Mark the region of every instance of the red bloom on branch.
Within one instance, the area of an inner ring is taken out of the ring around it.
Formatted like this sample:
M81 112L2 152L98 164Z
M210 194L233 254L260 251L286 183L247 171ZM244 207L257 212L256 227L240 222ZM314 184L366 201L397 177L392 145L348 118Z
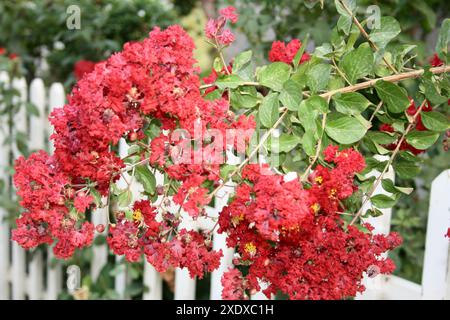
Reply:
M271 49L269 52L269 60L272 62L280 61L288 64L292 63L295 56L302 45L301 41L297 39L294 39L287 44L281 41L273 41ZM300 64L307 61L311 58L308 53L303 53L303 54L299 62Z
M437 54L438 53L434 53L432 57L429 60L430 64L434 67L442 66L444 64L442 60L441 60Z
M84 75L93 71L96 63L92 61L86 60L80 60L76 62L74 66L74 73L76 80L80 80Z

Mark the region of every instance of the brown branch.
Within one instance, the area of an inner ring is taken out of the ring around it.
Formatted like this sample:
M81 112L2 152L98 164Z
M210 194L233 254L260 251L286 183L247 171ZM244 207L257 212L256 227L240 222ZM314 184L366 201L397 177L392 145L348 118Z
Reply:
M344 93L353 92L368 88L373 87L378 81L397 82L408 79L417 78L421 76L425 71L424 69L421 69L412 71L398 74L379 78L374 79L364 82L362 82L352 86L349 86L327 92L319 95L324 98L328 98L336 94L340 93ZM430 68L429 70L431 73L436 74L445 73L450 71L450 64L445 66Z

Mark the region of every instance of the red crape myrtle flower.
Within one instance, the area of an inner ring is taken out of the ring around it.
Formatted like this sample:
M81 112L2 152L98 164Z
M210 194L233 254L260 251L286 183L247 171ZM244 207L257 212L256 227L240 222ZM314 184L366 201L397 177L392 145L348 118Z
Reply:
M22 205L26 210L17 222L18 227L13 234L13 239L27 249L43 243L51 243L56 239L55 253L58 257L67 258L73 254L75 249L90 245L92 241L94 226L85 220L86 214L95 209L94 196L89 193L93 188L104 197L109 195L110 185L119 179L121 170L125 165L113 150L122 137L132 143L146 139L143 129L152 119L158 119L161 124L159 135L153 138L150 146L150 165L168 174L170 178L180 181L179 193L172 199L194 217L204 213L203 206L210 202L206 186L220 181L220 166L228 146L224 140L216 146L207 135L195 136L196 130L203 132L213 128L225 137L228 129L254 130L256 124L252 116L236 115L231 111L228 101L222 98L212 101L204 99L200 90L199 71L193 58L194 42L180 26L173 26L163 31L156 27L143 42L125 43L124 50L97 64L77 82L64 107L55 109L49 118L56 131L52 136L56 152L52 157L42 151L31 155L29 159L20 158L17 163L15 179ZM132 218L128 211L116 213L116 222L109 227L108 244L114 253L125 256L128 261L137 261L143 256L161 272L169 267L186 267L192 276L202 277L204 273L217 269L222 252L212 250L210 236L196 231L177 228L180 219L158 211L150 201L144 200L132 205ZM195 140L197 147L188 160L192 160L200 155L201 161L178 161L169 157L178 155L181 146L188 144ZM179 128L183 129L188 136L177 140L166 132ZM232 146L241 151L246 150L242 143L231 142ZM234 21L233 10L223 12L227 19ZM162 218L157 218L158 213L162 213Z
M74 75L76 79L76 80L80 80L84 75L93 71L96 63L92 61L86 60L80 60L76 62L74 66Z
M17 221L17 228L12 233L12 239L27 249L35 247L43 243L52 244L56 238L57 243L53 250L56 257L67 258L71 256L76 248L80 248L91 245L94 226L88 222L78 221L65 205L66 201L70 201L72 195L68 192L70 180L62 171L59 164L54 157L49 156L43 150L33 154L27 159L21 157L15 162L16 173L14 177L14 182L17 188L17 193L22 199L20 203L25 209Z
M269 60L272 62L280 61L289 64L291 64L295 56L302 45L301 41L297 39L294 39L287 44L281 41L273 41L271 49L269 52ZM299 62L300 64L309 60L311 56L307 53L303 53L303 54Z
M352 149L339 151L337 147L330 146L324 150L324 158L333 168L318 166L310 176L311 187L305 190L297 179L286 183L282 176L261 174L269 168L249 164L242 173L247 182L237 187L236 194L229 205L225 207L219 218L220 232L228 232L227 244L231 247L237 247L238 258L234 262L236 266L248 266L248 272L245 277L235 268L224 274L222 281L224 288L222 297L231 299L246 298L246 289L250 292L260 289L259 280L266 283L267 287L263 292L268 296L280 291L286 294L292 299L341 299L363 291L364 287L361 283L363 273L375 265L383 273L393 272L394 266L391 260L382 257L382 253L399 245L401 240L395 232L387 236L371 234L372 227L366 223L364 232L353 226L345 226L338 212L342 209L338 201L348 197L357 189L353 181L354 175L362 170L365 166L363 157Z

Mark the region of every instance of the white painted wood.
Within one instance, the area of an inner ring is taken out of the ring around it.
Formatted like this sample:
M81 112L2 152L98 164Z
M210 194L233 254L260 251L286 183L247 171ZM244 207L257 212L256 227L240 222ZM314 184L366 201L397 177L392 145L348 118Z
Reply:
M10 295L9 288L9 280L8 273L9 275L10 256L9 251L10 239L9 224L5 220L8 215L8 211L1 207L0 208L0 300L4 300L9 299ZM9 135L9 127L6 121L0 123L0 179L5 182L5 192L9 192L9 175L6 168L9 166L9 153L10 151L9 146L3 144L3 142ZM0 72L0 83L7 84L9 80L8 74L5 72ZM0 101L2 101L1 96L0 97Z
M39 112L39 116L33 115L29 115L30 131L29 140L30 138L29 148L34 151L46 148L45 147L45 129L46 114L45 105L46 101L44 84L42 80L37 78L32 81L30 87L30 102L34 104ZM43 284L43 274L44 268L42 250L38 250L33 253L33 257L29 264L29 273L28 290L30 299L34 300L42 298Z
M63 287L63 276L61 263L59 261L55 260L52 248L49 247L47 251L47 292L46 299L51 300L55 300L61 292ZM50 87L49 91L48 102L48 115L55 107L62 107L65 102L65 94L64 89L61 83L53 83ZM52 143L48 138L53 132L53 128L48 120L47 120L43 129L47 131L47 138L45 142L50 152L52 154L54 149Z
M149 290L143 293L143 300L161 300L163 293L163 281L159 272L157 272L155 268L144 258L144 271L143 280L144 284ZM164 185L164 176L158 170L155 173L156 185ZM158 204L162 200L163 196L159 196L157 202Z
M430 195L430 203L427 227L425 254L422 281L422 294L424 299L444 299L450 286L449 271L449 239L445 236L450 225L450 168L440 174L432 183Z
M367 300L382 299L386 285L386 282L389 276L385 275L379 275L373 278L369 278L365 274L362 282L366 288L366 289L363 293L356 296L356 299ZM368 217L363 219L365 223L369 223L374 227L373 234L389 234L392 214L392 208L379 210L384 214L377 217ZM390 179L395 183L395 174L392 165L385 174L383 179ZM385 191L380 182L372 195L384 194L389 196L392 193ZM376 170L372 170L366 177L373 177L378 178L381 173ZM371 203L369 200L363 207L363 212L365 212L371 208ZM385 161L390 158L386 156L376 156L377 160L381 161ZM387 254L383 254L383 258L387 256Z
M128 281L127 276L126 268L122 268L124 269L115 276L115 289L119 295L121 299L125 299L125 292ZM128 151L128 146L125 140L121 139L119 142L119 156L122 158L126 156ZM124 174L117 183L118 187L122 189L128 187L127 181L130 182L130 176L124 172ZM116 264L124 263L123 262L124 257L115 256Z
M26 260L26 252L15 241L12 246L12 298L15 300L20 300L25 298L26 294L26 270L25 266ZM26 111L24 105L27 99L27 85L25 79L21 78L22 79L13 79L11 83L13 88L14 88L19 92L19 96L13 98L13 102L20 107L13 117L14 128L13 129L13 138L15 138L19 132L26 134L27 132L27 124ZM21 154L20 153L16 143L13 143L13 155L16 160Z
M421 286L415 283L396 276L391 275L386 277L381 278L382 285L380 293L374 294L372 299L385 300L416 300L421 299Z
M177 267L175 270L175 287L174 300L194 300L196 291L196 278L192 279L190 276L187 268L182 269ZM182 219L178 229L194 230L198 230L197 224L193 222L190 216L183 210L181 210Z
M187 268L181 269L176 267L175 276L175 289L174 300L195 300L196 284L196 279L191 279Z
M106 265L108 257L108 248L106 243L99 245L93 245L93 254L91 266L91 276L94 281L96 281L103 267ZM102 233L98 233L95 229L95 237L102 236L107 236L108 232L108 215L109 209L106 205L105 207L94 210L92 217L92 223L96 226L101 224L106 228ZM102 200L104 206L107 202L106 197L103 197Z
M215 300L221 300L221 298L223 287L221 283L221 279L223 275L231 266L234 253L234 248L228 248L226 244L226 234L220 234L217 232L218 228L217 226L213 234L213 248L215 251L222 250L223 254L221 259L221 263L218 269L212 272L211 276L210 299ZM218 218L219 214L222 210L227 204L228 200L234 189L230 181L229 186L223 187L218 193L215 199L215 203L214 214L211 214L211 216Z
M43 298L43 276L44 268L42 251L40 249L36 249L39 251L35 251L31 260L29 263L29 276L27 285L29 286L27 288L28 292L28 296L30 300L37 300Z
M48 300L56 300L59 294L62 290L62 266L58 261L54 261L54 255L51 247L48 247L47 252L47 293L45 298Z
M30 102L34 104L39 112L39 116L30 115L30 147L32 150L45 149L46 132L45 128L47 123L46 104L46 93L44 85L42 79L37 78L32 81L30 87Z
M143 279L144 285L148 287L148 291L143 293L143 300L161 300L163 291L162 280L160 275L153 266L144 259L144 272Z
M63 85L60 83L54 83L50 86L49 93L49 114L56 108L63 107L65 103L65 94ZM46 126L49 138L53 131L53 127L50 123L48 120ZM52 143L53 142L49 141L49 148L50 152L53 152L54 148Z

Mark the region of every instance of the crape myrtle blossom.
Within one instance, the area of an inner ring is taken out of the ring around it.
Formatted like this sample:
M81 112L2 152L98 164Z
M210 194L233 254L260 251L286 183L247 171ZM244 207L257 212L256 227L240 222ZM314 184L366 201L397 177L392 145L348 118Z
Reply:
M226 46L232 43L235 39L235 35L230 31L232 30L224 28L228 20L234 25L238 20L238 15L234 7L229 6L229 7L224 8L219 11L219 17L216 19L209 19L206 25L205 30L205 36L210 40L220 46Z
M191 230L182 224L183 219L208 218L205 207L210 204L216 188L224 183L222 170L230 150L239 156L245 155L256 129L254 115L239 114L231 109L227 93L214 100L207 99L200 89L199 71L193 58L194 42L181 27L176 25L163 30L155 27L144 41L127 43L122 50L103 62L96 63L92 71L83 74L68 97L68 104L54 110L49 118L55 132L51 137L55 147L53 156L41 151L16 160L14 182L24 210L16 221L17 226L11 238L27 250L42 244L52 245L57 258L69 259L76 250L92 245L95 230L100 233L105 231L105 224L95 226L89 221L103 196L112 201L108 218L107 242L112 252L133 263L146 259L160 273L172 268L187 268L191 277L201 277L219 267L222 252L213 249L212 240L214 228L227 235L227 245L236 249L237 255L232 268L223 275L223 299L246 299L259 288L261 281L268 285L264 292L268 296L281 291L293 299L341 299L363 291L362 276L375 270L384 273L393 272L394 264L382 254L399 245L401 240L395 233L385 236L372 234L372 227L367 224L355 226L345 224L341 216L342 202L358 190L354 176L365 168L364 157L353 149L340 150L337 146L327 146L323 152L323 161L314 168L305 182L297 179L289 181L266 165L255 164L250 161L243 165L234 194L211 230ZM135 172L138 168L163 173L168 182L121 206L119 199L127 190L115 184L125 172L137 179ZM238 16L233 6L221 9L219 18L207 22L206 35L220 50L235 38L225 26L226 22L237 23ZM293 40L288 44L274 43L269 60L291 63L301 46L300 40ZM122 158L118 156L117 146L121 138L133 147L134 153ZM232 71L232 63L204 80L213 85L218 76ZM305 53L300 63L310 58ZM129 161L130 156L137 158L136 162ZM210 92L218 89L211 85ZM167 195L172 187L174 194Z

